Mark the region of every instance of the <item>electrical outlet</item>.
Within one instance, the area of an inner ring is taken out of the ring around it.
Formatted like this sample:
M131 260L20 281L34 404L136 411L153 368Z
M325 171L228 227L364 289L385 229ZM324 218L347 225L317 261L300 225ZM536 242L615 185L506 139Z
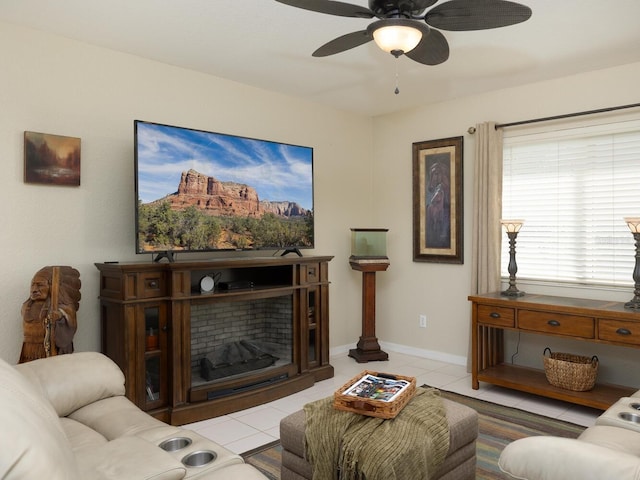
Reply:
M420 315L419 316L419 327L424 328L426 328L427 324L427 319L426 315L422 314Z

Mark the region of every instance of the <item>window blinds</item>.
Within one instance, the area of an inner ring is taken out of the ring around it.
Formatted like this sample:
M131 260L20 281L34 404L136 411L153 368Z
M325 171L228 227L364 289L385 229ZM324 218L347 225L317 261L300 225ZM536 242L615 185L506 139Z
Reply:
M634 239L622 217L631 216L640 217L640 120L628 120L609 124L581 126L559 130L520 131L512 134L504 132L503 205L502 219L521 218L526 221L516 239L518 279L533 279L589 285L633 285L632 274L635 263ZM503 233L501 270L503 276L508 277L508 241Z

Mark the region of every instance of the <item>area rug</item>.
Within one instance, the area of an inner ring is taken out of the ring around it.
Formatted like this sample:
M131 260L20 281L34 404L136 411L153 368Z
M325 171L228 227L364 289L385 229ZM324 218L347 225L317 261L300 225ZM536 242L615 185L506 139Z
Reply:
M242 455L246 463L249 463L257 468L271 480L280 480L280 472L282 447L279 441L275 441L273 442L244 453Z
M500 472L497 464L500 453L507 444L517 439L537 435L550 435L571 438L576 438L586 428L578 425L524 411L516 408L508 407L446 391L442 391L443 397L468 406L476 410L479 414L479 434L477 442L477 457L476 480L506 480L512 478ZM272 480L280 480L281 445L277 441L246 453L242 455L246 462L252 464Z

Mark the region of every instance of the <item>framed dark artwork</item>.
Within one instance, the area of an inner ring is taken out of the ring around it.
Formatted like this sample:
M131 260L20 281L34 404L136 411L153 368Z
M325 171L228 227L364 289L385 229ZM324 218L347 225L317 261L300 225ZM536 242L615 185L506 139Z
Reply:
M463 136L443 139L426 141L413 143L413 219L414 247L413 260L419 262L450 263L463 264Z
M24 131L24 183L30 183L69 186L80 186L80 162L81 140L80 138Z

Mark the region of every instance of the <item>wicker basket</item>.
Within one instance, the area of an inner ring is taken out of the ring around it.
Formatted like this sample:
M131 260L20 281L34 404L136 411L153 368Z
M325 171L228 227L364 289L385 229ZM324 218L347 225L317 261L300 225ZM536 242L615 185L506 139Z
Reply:
M404 407L413 397L416 391L416 381L415 377L396 375L381 374L376 372L365 370L360 374L352 378L334 393L334 409L360 414L362 415L387 419L395 418ZM409 386L405 391L400 394L398 398L390 402L378 400L361 398L343 394L348 389L367 374L400 380L404 380L409 382Z
M548 346L543 352L544 366L546 377L549 383L554 386L565 389L575 391L587 391L593 388L596 380L599 362L597 356L589 357L570 354L568 353L552 353ZM546 355L548 350L549 356Z

